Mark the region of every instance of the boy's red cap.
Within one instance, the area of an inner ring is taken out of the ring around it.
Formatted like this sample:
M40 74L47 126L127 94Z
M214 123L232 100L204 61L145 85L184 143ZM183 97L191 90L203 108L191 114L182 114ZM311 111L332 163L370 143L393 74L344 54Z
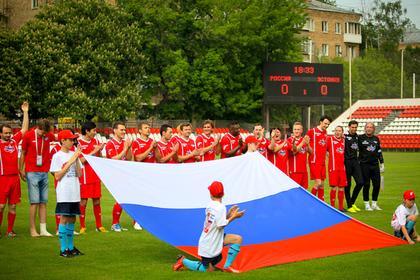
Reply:
M406 190L408 191L405 191L403 195L404 199L410 200L415 199L415 195L414 191L410 190Z
M214 181L208 188L208 189L213 197L222 197L224 194L224 188L222 183L218 181Z
M245 141L246 144L257 143L258 143L258 142L257 138L253 135L251 135L247 137Z
M60 141L64 139L73 139L77 138L77 136L73 134L70 130L63 130L58 133L58 140Z

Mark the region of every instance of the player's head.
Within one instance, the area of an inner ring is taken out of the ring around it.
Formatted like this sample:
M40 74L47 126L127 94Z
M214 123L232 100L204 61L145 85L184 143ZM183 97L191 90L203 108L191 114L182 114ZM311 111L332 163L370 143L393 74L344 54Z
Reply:
M192 130L192 125L189 123L182 123L180 126L181 135L186 138L189 138L190 134L191 136Z
M236 121L232 121L229 126L229 130L230 134L236 137L237 136L240 134L240 124Z
M280 128L276 127L277 128L271 128L270 131L270 137L271 135L274 140L275 138L275 141L279 141L281 138L281 132Z
M6 124L2 124L1 126L0 124L0 136L3 141L9 141L11 139L13 132L12 127L10 125Z
M255 137L259 139L259 138L263 137L264 131L264 129L262 125L258 123L254 125L253 129L253 133Z
M358 122L355 120L351 120L348 124L348 130L350 134L355 134L357 131L358 126Z
M365 131L366 135L370 136L374 134L375 132L375 126L373 122L370 122L366 123L365 127Z
M72 148L72 147L74 144L74 139L78 138L77 137L76 134L75 136L71 130L63 130L58 133L58 139L62 146L66 147L68 149Z
M117 138L122 139L125 137L126 131L126 127L124 122L118 121L113 124L113 130L114 134Z
M223 197L224 195L224 187L222 183L218 181L213 181L209 187L208 185L208 189L210 193L211 197L215 198L219 198L219 199Z
M329 126L332 121L332 119L328 116L326 115L324 115L320 117L319 122L319 126L322 130L326 130Z
M171 126L167 124L163 124L160 128L160 132L161 138L163 138L167 141L169 141L172 137L172 128Z
M141 135L145 137L149 137L150 133L150 124L147 122L140 122L139 127L139 131Z
M298 137L302 136L303 130L303 126L301 122L295 122L293 125L293 135L294 137Z
M334 134L336 138L341 139L343 135L344 131L342 125L341 127L340 125L336 127L334 131Z
M81 132L82 134L90 139L94 138L96 134L96 125L95 123L91 121L86 121L88 122L83 123L81 128Z
M206 135L208 135L212 133L214 128L214 124L213 121L209 120L205 120L203 123L202 128L203 126L203 133Z
M43 136L48 133L51 129L51 124L49 120L45 119L40 119L39 121L38 119L37 126L38 130L37 130L39 135L42 136Z
M247 152L255 152L257 150L258 144L258 140L256 136L252 135L249 135L245 140L246 145L247 143Z
M406 190L403 194L404 203L407 208L412 208L415 202L415 194L413 190Z

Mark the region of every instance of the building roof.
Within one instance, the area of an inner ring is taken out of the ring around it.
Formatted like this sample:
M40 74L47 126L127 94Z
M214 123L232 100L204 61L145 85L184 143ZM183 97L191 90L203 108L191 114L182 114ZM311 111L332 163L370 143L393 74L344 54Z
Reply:
M419 44L420 42L420 30L418 29L410 29L405 32L403 40L399 43L406 45L404 44Z
M340 8L336 6L331 5L315 0L308 0L307 3L308 8L314 10L324 11L329 12L343 13L348 14L353 14L362 15L359 13L357 13L353 11Z

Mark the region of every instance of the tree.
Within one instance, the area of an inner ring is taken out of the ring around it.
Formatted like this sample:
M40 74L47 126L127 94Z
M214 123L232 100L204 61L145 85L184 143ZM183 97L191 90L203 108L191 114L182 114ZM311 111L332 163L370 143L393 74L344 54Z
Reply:
M122 119L139 110L143 103L148 102L148 96L142 94L142 81L144 77L144 57L142 53L142 37L137 24L130 14L119 8L98 0L87 1L59 1L44 7L34 20L30 21L15 34L15 39L18 43L15 47L11 59L15 69L5 75L8 79L8 87L17 89L13 92L9 90L10 99L27 99L31 105L31 117L72 117L78 119L91 118L98 114L103 120L115 120ZM10 77L16 73L16 77Z

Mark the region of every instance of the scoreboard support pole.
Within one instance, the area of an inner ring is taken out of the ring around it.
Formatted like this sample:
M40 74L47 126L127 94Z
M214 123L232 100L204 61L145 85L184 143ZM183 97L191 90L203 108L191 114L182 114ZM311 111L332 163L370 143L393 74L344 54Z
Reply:
M271 106L267 105L262 106L264 107L263 112L263 118L265 122L264 124L265 130L265 131L269 131L270 127L270 107Z

